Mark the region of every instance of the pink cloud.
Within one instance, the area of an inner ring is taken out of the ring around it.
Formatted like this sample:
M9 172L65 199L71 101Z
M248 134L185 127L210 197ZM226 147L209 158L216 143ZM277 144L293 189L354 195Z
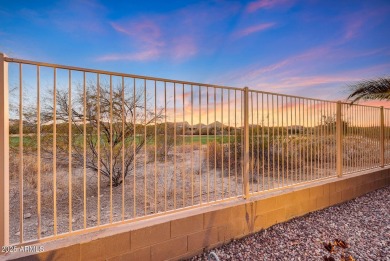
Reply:
M160 46L164 44L160 39L161 35L161 31L159 27L155 22L148 20L143 20L145 21L136 22L124 23L126 24L111 23L111 25L117 32L125 34L132 37L137 41L139 41L156 46Z
M148 54L153 52L158 54L158 58L162 58L181 62L200 53L210 53L219 48L221 41L225 39L225 34L216 29L212 34L206 29L211 26L218 28L225 24L225 19L227 19L241 10L242 4L231 1L221 1L217 3L211 3L205 2L189 5L181 9L171 11L166 13L150 14L146 16L140 15L109 22L112 30L120 36L127 44L123 45L120 52L132 59L139 58L134 53ZM120 58L118 53L114 58ZM113 55L105 55L109 58ZM120 41L120 45L123 41Z
M198 50L197 47L196 42L192 36L183 34L175 37L173 37L163 30L161 28L156 21L148 20L144 19L144 20L133 22L115 23L111 23L112 28L117 32L129 36L136 49L140 49L137 53L107 55L99 58L98 60L104 61L121 60L143 61L156 59L163 55L168 56L176 60L181 60L192 56L196 54Z
M237 38L244 37L254 33L263 31L268 29L272 27L274 27L275 23L264 23L260 24L254 25L238 31L234 34Z
M296 73L282 76L275 74L269 76L256 78L249 86L251 88L266 91L289 93L294 94L299 92L301 96L303 90L306 94L302 96L309 96L314 94L322 97L326 99L345 99L348 95L348 84L361 80L363 77L367 78L374 77L381 71L385 71L390 68L390 64L388 63L356 70L343 71L335 74L321 75L315 75L298 77L294 76ZM326 85L331 89L325 88L315 88L320 85Z
M273 89L278 89L283 88L281 89L294 88L292 87L297 88L298 87L302 88L310 86L315 86L323 84L337 83L346 82L356 81L360 79L360 77L356 76L349 76L327 75L313 75L315 76L297 77L288 77L281 80L277 83L272 83ZM262 84L262 83L257 85L257 87L263 86L263 87L267 86L271 85L266 83Z
M306 63L310 63L319 59L327 56L330 52L330 48L326 45L308 50L296 55L293 55L275 63L268 65L259 67L255 66L248 68L242 69L235 72L229 73L226 79L230 81L231 80L250 82L256 81L256 79L262 79L270 77L275 77L275 73L280 78L284 78L286 74L289 75L292 73L296 73L297 68L301 67ZM291 70L288 68L292 68Z
M131 38L131 42L135 47L131 49L135 49L138 51L110 54L108 54L97 58L97 60L102 61L146 61L158 59L161 56L165 42L161 37L162 33L160 27L153 21L144 19L139 21L134 22L114 23L115 22L110 23L113 29L120 34L123 34Z
M144 20L140 22L126 23L125 24L111 23L113 29L119 33L126 35L134 39L133 44L135 44L136 49L140 49L138 52L129 54L121 54L107 55L99 58L98 60L104 61L121 60L144 61L158 58L162 55L168 56L176 60L181 60L192 56L197 53L197 47L194 38L189 35L179 35L171 38L158 26L156 22L149 20Z
M388 6L387 8L383 8L379 9L378 8L370 9L369 8L349 15L340 17L339 19L345 22L344 36L342 40L344 42L349 41L355 38L364 33L364 31L376 26L378 24L387 16L390 9Z
M121 54L111 54L102 56L97 58L97 60L102 61L145 61L157 59L160 55L159 51L156 49L153 49L149 50L135 53Z
M184 36L173 40L173 44L172 53L173 57L178 60L184 59L188 57L192 56L196 54L198 50L195 42L193 38L188 36Z
M360 31L363 24L364 24L362 20L355 19L353 20L348 22L346 27L345 36L344 34L344 39L348 41L349 40L356 37Z
M249 3L246 8L246 11L250 13L253 12L254 12L260 9L267 9L271 8L285 4L286 5L291 3L291 1L289 0L258 0Z
M383 48L371 50L364 52L360 51L348 50L338 48L341 39L336 39L327 43L291 56L284 59L268 65L259 66L254 65L231 72L226 75L221 76L222 81L220 80L216 82L223 84L234 82L249 84L261 82L263 83L272 82L268 87L275 83L275 79L280 79L278 82L282 79L291 79L292 76L307 74L308 69L315 69L319 60L333 62L337 62L341 59L348 59L367 56L378 55L389 55L389 48ZM312 84L322 84L321 79L311 79L313 80ZM287 88L290 84L284 81L281 85ZM363 71L363 75L368 73L367 71ZM373 72L369 74L375 75L375 73ZM307 84L303 84L302 86L307 86Z

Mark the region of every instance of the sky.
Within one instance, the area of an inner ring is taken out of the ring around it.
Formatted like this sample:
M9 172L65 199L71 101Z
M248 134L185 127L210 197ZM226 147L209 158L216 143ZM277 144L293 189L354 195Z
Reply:
M225 0L195 1L105 1L92 0L46 1L12 1L0 0L0 52L6 53L10 57L134 74L238 87L247 87L257 90L333 100L344 99L349 95L347 85L360 80L390 75L390 1L327 1L261 0L243 1ZM387 105L382 102L370 102L375 105Z

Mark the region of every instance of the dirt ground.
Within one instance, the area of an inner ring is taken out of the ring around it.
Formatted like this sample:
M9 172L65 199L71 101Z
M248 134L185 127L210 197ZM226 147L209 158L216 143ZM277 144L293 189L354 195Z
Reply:
M176 153L176 169L173 161L174 157L171 155L168 162L149 162L144 166L144 154L138 154L135 171L126 177L124 185L112 188L112 222L116 222L152 214L215 201L242 195L242 171L238 169L224 170L223 176L220 169L209 168L205 162L205 144L201 149L201 158L199 148L193 150ZM86 182L86 211L84 215L84 180L82 168L73 168L72 173L72 197L69 201L68 172L66 168L58 168L56 185L57 229L58 234L66 233L72 230L79 230L84 228L84 216L86 220L86 227L98 226L98 198L100 198L100 224L110 223L110 192L109 179L102 175L100 185L100 195L98 195L98 182L96 172L87 169ZM262 169L258 172L250 166L250 192L256 192L286 186L319 178L335 175L335 164L331 162L321 165L312 164L302 167L276 170ZM49 170L41 174L41 237L47 237L53 235L54 229L53 173ZM26 184L23 189L23 230L24 241L37 239L38 227L37 194L36 181L31 187ZM19 226L20 222L19 213L20 206L19 197L19 182L17 177L10 180L10 243L18 243L20 232ZM352 172L360 167L345 166L345 172ZM72 209L72 217L69 216L69 205ZM193 156L191 162L191 152Z

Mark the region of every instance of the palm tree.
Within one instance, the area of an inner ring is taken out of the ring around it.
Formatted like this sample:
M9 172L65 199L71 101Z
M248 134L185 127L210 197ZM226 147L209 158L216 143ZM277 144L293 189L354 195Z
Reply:
M390 77L383 77L373 80L364 80L350 86L352 93L348 96L348 100L350 100L351 104L356 102L360 100L385 100L390 101Z

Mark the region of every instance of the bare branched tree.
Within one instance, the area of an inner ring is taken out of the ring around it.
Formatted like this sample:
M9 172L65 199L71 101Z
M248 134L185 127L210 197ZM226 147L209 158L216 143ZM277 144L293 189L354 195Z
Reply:
M99 88L93 83L86 86L85 94L81 86L77 92L71 94L71 100L67 90L57 90L56 97L56 122L57 134L56 138L57 162L65 165L69 160L67 154L71 151L72 162L73 166L84 166L84 132L86 141L86 155L85 159L87 168L97 172L100 163L100 173L109 179L112 179L113 186L118 186L122 183L124 178L132 172L135 158L142 148L147 145L148 141L154 138L154 124L163 118L162 109L154 110L154 105L148 106L149 99L145 104L144 87L134 91L124 87L110 88L109 84L100 84ZM53 158L52 146L53 142L52 132L54 115L54 106L46 103L42 110L42 119L47 129L42 135L42 149L46 158Z

